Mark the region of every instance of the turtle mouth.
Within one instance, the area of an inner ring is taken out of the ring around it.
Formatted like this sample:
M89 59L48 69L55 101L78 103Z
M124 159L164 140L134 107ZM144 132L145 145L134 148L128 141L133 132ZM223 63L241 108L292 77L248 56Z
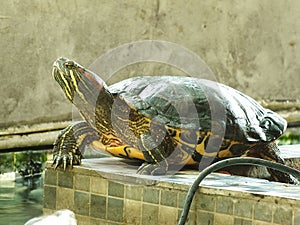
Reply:
M57 78L58 70L56 66L53 66L52 73L52 75L53 79L57 81Z
M61 72L58 67L54 65L52 71L52 76L54 80L58 82L61 87L63 83L63 79L62 77L64 76Z
M52 71L52 75L53 79L55 79L58 83L59 81L64 74L62 74L62 70L59 68L61 68L60 65L63 59L64 58L60 58L56 60L53 64Z

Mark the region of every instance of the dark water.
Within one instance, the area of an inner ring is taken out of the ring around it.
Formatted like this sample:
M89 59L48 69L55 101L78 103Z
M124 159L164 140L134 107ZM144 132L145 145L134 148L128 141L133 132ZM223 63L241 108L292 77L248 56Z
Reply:
M43 201L43 195L44 191L43 186L43 173L42 175L27 179L23 179L18 172L31 160L37 161L43 163L44 168L44 163L47 159L47 151L25 151L23 152L19 152L1 153L0 156L0 205L0 225L22 225L30 219L42 215Z
M42 215L43 199L43 178L41 177L33 180L29 180L25 181L21 180L16 182L12 181L0 181L0 225L19 225L23 224L30 219Z

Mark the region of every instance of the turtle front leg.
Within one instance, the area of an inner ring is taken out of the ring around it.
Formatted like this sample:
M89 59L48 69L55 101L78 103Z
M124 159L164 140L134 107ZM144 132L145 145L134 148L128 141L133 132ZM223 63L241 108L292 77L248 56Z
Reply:
M53 154L53 164L56 168L63 165L64 171L69 164L72 168L72 165L80 165L81 163L82 156L85 146L90 144L95 140L99 140L99 137L97 133L94 129L90 127L88 123L82 121L80 122L72 123L64 129L61 132L54 143Z
M160 143L157 143L151 135L150 133L145 133L140 136L139 147L139 148L143 153L145 160L145 161L139 168L137 172L138 174L149 175L164 175L167 173L169 165L167 159L169 147L170 144L166 138Z

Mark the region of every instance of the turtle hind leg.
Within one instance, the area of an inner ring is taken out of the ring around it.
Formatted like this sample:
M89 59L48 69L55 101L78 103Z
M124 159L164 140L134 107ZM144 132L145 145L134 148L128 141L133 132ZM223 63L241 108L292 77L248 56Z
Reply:
M150 132L149 132L142 134L140 137L139 144L139 148L143 153L145 160L145 161L139 168L137 172L138 174L151 175L164 175L167 173L169 166L167 159L168 155L168 151L170 148L170 144L172 144L168 138L164 138L159 144L151 135Z
M280 156L280 151L276 143L275 142L271 142L266 145L260 146L256 146L251 149L247 155L247 156L251 156L260 158L268 160L282 164L286 164L285 163L284 159ZM268 173L269 171L270 176L269 180L271 181L275 181L280 182L292 184L299 184L299 183L296 178L295 178L289 174L285 173L269 168L267 168Z
M99 136L95 130L90 127L88 123L82 121L80 122L73 123L63 129L56 139L54 143L53 152L53 164L56 168L62 165L65 170L68 165L72 166L73 165L80 165L85 146L88 145L95 140L99 140Z

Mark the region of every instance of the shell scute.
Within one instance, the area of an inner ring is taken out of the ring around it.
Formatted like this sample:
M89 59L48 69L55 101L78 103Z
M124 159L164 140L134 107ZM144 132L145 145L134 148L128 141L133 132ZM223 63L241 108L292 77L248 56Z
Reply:
M225 139L236 140L243 142L250 142L271 141L279 137L284 131L286 127L286 121L277 114L264 108L251 98L240 92L225 85L212 81L189 77L157 76L132 77L109 87L109 91L116 95L120 95L129 106L143 115L153 120L163 123L167 126L179 129L185 129L209 132L214 127L215 133L225 128Z

